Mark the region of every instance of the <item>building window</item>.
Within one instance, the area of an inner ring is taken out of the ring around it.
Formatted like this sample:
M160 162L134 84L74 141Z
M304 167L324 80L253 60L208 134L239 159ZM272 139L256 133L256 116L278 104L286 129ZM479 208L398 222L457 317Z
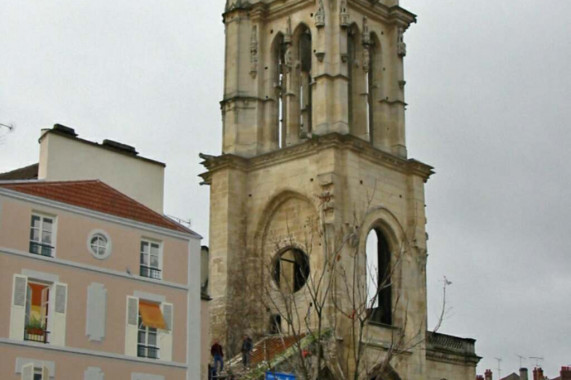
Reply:
M21 380L50 380L50 374L49 369L45 366L38 366L31 363L29 363L22 366L21 371Z
M12 303L10 315L10 339L17 340L24 340L61 346L65 346L67 297L67 284L58 282L51 282L35 278L29 278L25 275L15 274L13 280Z
M48 343L48 337L49 333L48 328L49 304L50 300L50 288L48 284L36 283L29 281L27 286L26 299L26 308L25 321L24 340L42 343Z
M384 234L380 230L375 228L370 231L367 238L367 269L366 267L367 277L368 308L370 321L388 325L392 325L393 321L392 314L392 281L391 254L389 244Z
M111 251L111 241L109 237L105 232L101 231L95 231L90 234L88 241L88 248L94 257L98 259L105 259L110 255Z
M161 270L161 247L160 243L151 241L143 240L140 246L140 274L142 277L146 277L154 279L162 279Z
M29 246L30 253L36 254L48 257L53 257L55 248L55 220L53 217L49 217L37 214L32 214L31 220L30 237L30 248Z
M288 248L277 255L274 261L273 277L280 291L286 293L293 293L299 291L306 283L310 270L308 256L301 250L297 248Z
M146 358L157 359L159 358L159 348L157 342L157 328L149 327L144 324L141 316L139 316L138 342L138 346L137 356Z

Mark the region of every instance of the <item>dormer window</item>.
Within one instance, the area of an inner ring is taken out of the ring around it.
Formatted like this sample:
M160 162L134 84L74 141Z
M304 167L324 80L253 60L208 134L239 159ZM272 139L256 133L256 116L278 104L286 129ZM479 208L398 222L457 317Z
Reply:
M39 214L32 214L31 218L30 237L30 242L29 249L30 253L53 258L55 249L55 218Z

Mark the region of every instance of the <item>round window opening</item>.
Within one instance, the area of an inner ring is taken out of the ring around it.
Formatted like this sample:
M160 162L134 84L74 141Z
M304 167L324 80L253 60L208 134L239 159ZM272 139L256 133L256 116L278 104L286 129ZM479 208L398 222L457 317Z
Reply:
M273 263L273 278L275 282L280 290L289 293L293 293L299 291L306 283L310 273L309 258L302 250L295 248L289 248L278 254Z
M99 232L95 232L97 233L92 234L89 240L89 248L91 252L95 257L99 259L103 259L109 256L111 247L110 246L110 242L108 238L105 234Z

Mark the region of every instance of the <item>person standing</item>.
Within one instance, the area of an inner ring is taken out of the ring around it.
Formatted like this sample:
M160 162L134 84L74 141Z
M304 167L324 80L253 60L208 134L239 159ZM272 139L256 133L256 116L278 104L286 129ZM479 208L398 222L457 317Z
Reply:
M245 368L249 367L250 363L250 359L251 353L253 349L253 342L251 338L247 335L245 335L242 344L241 353L242 351L242 361L244 368Z
M214 360L213 369L215 377L216 376L223 371L224 366L223 359L223 349L221 345L219 344L218 340L214 340L214 342L212 346L211 347L211 354ZM219 371L218 367L220 367Z

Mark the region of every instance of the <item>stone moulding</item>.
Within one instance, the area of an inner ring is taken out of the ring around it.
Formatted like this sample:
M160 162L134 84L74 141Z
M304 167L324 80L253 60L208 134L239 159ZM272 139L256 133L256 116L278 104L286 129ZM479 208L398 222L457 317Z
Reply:
M426 336L426 352L428 360L456 364L469 364L476 366L481 358L475 354L475 340L473 339L464 338L427 331Z
M251 158L246 158L231 154L224 154L220 156L214 156L203 154L198 154L203 160L202 164L208 171L199 175L203 180L203 184L211 184L212 173L219 170L229 168L247 172L256 170L303 157L313 155L323 150L333 148L351 150L359 153L365 158L403 173L420 176L426 182L434 172L432 167L414 159L403 159L386 152L381 151L375 148L369 143L349 134L344 135L336 133L331 133L323 136L316 136L302 143L267 153Z

